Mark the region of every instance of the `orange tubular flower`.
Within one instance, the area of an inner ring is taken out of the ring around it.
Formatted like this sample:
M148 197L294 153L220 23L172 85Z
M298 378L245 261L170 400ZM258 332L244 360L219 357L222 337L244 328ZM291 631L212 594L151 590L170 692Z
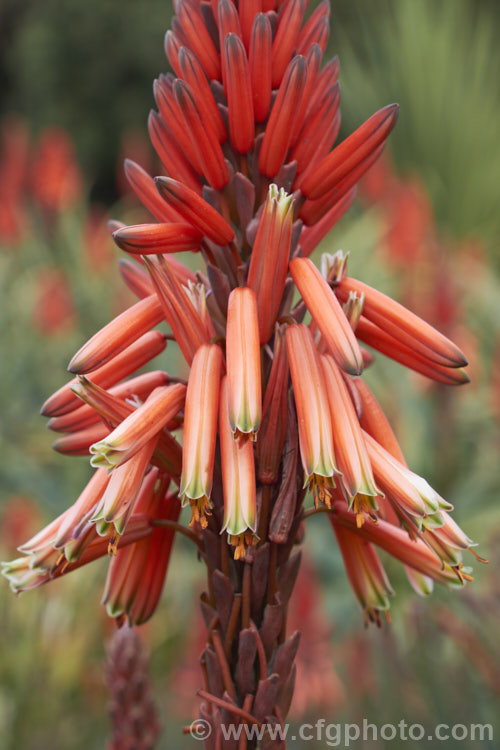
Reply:
M152 144L168 175L182 176L182 181L197 193L201 193L201 184L193 168L185 157L178 144L168 129L162 116L151 110L148 120L148 130ZM172 214L172 222L180 217L177 211L163 202L158 194L153 180L148 175L148 185L154 196L152 200L152 206L157 202L163 203L162 212L166 211ZM151 211L155 216L155 211Z
M92 509L95 507L107 484L109 477L104 469L99 469L93 476L75 503L69 508L28 541L19 547L20 551L28 555L40 551L48 546L61 547L71 539L74 532Z
M196 175L203 172L196 146L192 141L186 130L184 119L180 110L173 91L173 78L161 75L159 79L154 82L153 90L155 99L160 113L160 119L155 121L158 128L155 141L159 140L162 123L171 133ZM201 193L201 181L194 187L189 180L187 184L197 193ZM183 172L176 172L176 177L180 177ZM170 205L170 210L174 209Z
M234 4L229 0L219 0L218 5L218 10L219 44L221 51L222 73L222 78L224 85L226 84L228 71L223 53L224 42L227 36L232 33L241 38L241 29L239 19L238 12Z
M114 531L111 536L98 536L96 525L89 520L90 512L101 497L109 478L105 478L103 485L104 470L98 470L74 506L57 518L40 533L20 549L26 556L6 565L6 575L10 578L12 587L17 591L33 588L107 554L115 553L120 549L148 537L152 532L151 522L155 514L151 499L157 476L153 471L145 481L139 493L135 507L136 513L129 518L125 532L121 537ZM167 488L163 485L163 496Z
M304 202L300 212L300 217L308 227L320 221L331 209L349 193L364 174L375 162L381 154L383 149L382 145L344 177L336 186L316 200L306 199ZM315 166L311 166L312 172ZM310 170L308 169L306 175L308 175Z
M151 534L125 547L118 548L110 563L102 603L106 605L109 614L113 617L127 616L130 625L139 625L148 620L156 609L164 583L175 532L172 528L157 526ZM153 469L145 480L143 489L136 505L136 513L156 518L159 523L163 521L177 521L180 513L180 503L177 495L165 494L167 488L157 471Z
M194 91L184 81L178 80L174 82L173 90L175 99L181 112L188 135L195 148L197 159L201 166L202 173L210 185L216 189L221 189L229 182L229 175L223 152L220 146L219 141L210 121L203 118L199 108L196 103Z
M129 519L133 512L136 501L140 493L143 483L156 443L155 437L139 449L127 463L116 467L113 472L105 491L91 519L99 535L108 535L112 523L115 530L111 544L114 552L116 545L116 539L123 534Z
M339 366L345 371L351 374L359 374L363 368L363 359L353 332L345 315L335 295L324 278L309 259L297 258L290 261L290 273L306 305Z
M224 500L224 518L222 530L227 532L230 543L235 547L235 560L244 557L246 545L251 545L255 542L254 534L256 527L256 500L255 471L253 451L253 446L250 441L234 440L232 426L229 419L228 402L229 395L228 376L224 376L221 383L220 398L219 429Z
M97 424L88 428L64 435L60 437L52 444L52 448L58 452L67 455L89 455L90 447L95 443L106 438L110 432L109 428L103 424Z
M311 113L315 111L318 106L324 99L326 91L332 86L337 83L340 70L339 60L337 56L335 56L324 65L318 76L315 90L312 92L308 108L308 112Z
M220 59L214 42L204 22L203 16L200 7L192 3L186 4L179 3L177 10L177 21L181 37L185 40L186 46L196 55L209 79L220 79L221 71Z
M251 40L249 54L249 59L254 111L255 119L257 123L265 121L270 110L272 87L271 83L272 71L271 51L272 39L272 33L270 21L264 13L260 13L255 16L252 28Z
M180 492L185 505L188 501L192 508L192 524L199 521L204 529L207 525L206 515L211 507L210 500L214 459L217 434L217 424L219 404L220 379L222 364L222 351L218 345L203 345L198 350L193 360L187 388L184 423L183 444L183 459Z
M165 33L164 42L164 50L171 67L177 76L182 77L179 61L179 54L182 42L178 36L173 31L169 30Z
M239 20L241 32L241 36L247 50L250 48L253 23L257 15L259 15L262 8L261 0L243 0L238 4Z
M110 387L146 364L165 349L166 341L164 334L159 331L153 331L145 334L106 364L92 371L92 381L102 387ZM41 408L41 415L54 417L69 413L82 405L71 389L79 380L75 378L54 393Z
M402 343L385 331L361 316L356 332L360 340L394 360L433 380L449 385L462 385L470 382L469 375L461 368L446 366L441 365L430 359L417 353L410 347Z
M197 102L201 101L205 114L210 120L213 128L221 144L227 140L227 135L224 123L219 111L208 82L201 66L196 56L187 48L183 46L179 50L178 61L181 75L197 94ZM178 175L178 170L174 169L172 173Z
M85 378L80 378L79 385L74 387L74 391L88 406L92 408L97 416L105 425L104 435L98 437L108 437L109 429L116 428L135 411L135 407L108 391L100 388ZM158 433L157 445L153 455L152 462L168 473L177 480L180 475L181 467L181 448L175 439L167 431L163 430ZM176 418L166 423L167 429L179 426ZM83 436L87 433L92 434L91 428L74 433L73 438L77 435ZM87 439L85 453L89 452L90 446ZM95 443L96 439L90 442Z
M329 30L329 25L330 9L328 1L324 0L315 8L302 28L298 36L296 48L298 54L305 54L310 47L315 43L319 43L324 37L324 33L323 29ZM324 44L321 45L322 54L325 50L327 37Z
M304 57L299 56L293 59L289 65L280 86L271 112L259 155L259 170L266 176L271 178L277 175L285 160L292 136L294 125L296 121L297 110L304 90L307 74L307 63Z
M340 126L339 106L340 102L340 87L338 83L334 83L324 96L319 106L303 123L296 139L292 151L292 155L297 164L298 175L304 173L309 167L313 168L321 158L322 153L325 156L334 141Z
M174 208L164 202L158 194L154 181L140 166L131 160L126 160L124 165L126 178L137 196L154 217L161 222L178 221L182 218Z
M110 389L107 393L112 396L121 399L139 398L143 400L156 388L169 383L168 374L163 371L153 371L138 376ZM50 419L46 426L57 432L72 432L87 428L99 422L100 416L92 406L86 404L64 415Z
M111 469L126 462L153 438L157 436L160 431L178 412L184 405L186 390L186 386L179 384L155 389L146 401L129 416L103 441L94 444L91 448L92 457L91 464L97 467L102 466Z
M288 327L286 331L286 341L297 414L301 456L306 480L314 494L315 502L321 501L330 507L330 488L335 487L334 476L338 471L335 464L331 420L326 386L319 356L309 329L304 324Z
M399 105L391 104L376 113L355 132L334 149L318 166L314 173L310 175L300 183L300 188L303 194L312 200L320 198L341 182L345 177L362 163L366 163L369 158L385 141L397 122L399 114ZM359 174L358 179L363 175Z
M380 627L380 611L388 612L389 606L389 596L394 593L373 544L360 538L336 522L333 515L330 521L342 555L346 572L353 590L363 610L367 621L376 623Z
M90 407L106 426L112 428L116 427L134 411L134 407L116 395L97 386L84 376L79 376L77 385L73 387L73 391L86 405Z
M224 47L224 69L227 70L226 87L229 111L229 131L232 144L236 151L243 154L248 152L253 146L255 131L252 95L248 62L244 46L237 34L230 33L225 36Z
M286 281L290 249L293 217L293 198L287 195L284 190L278 190L276 185L271 183L255 240L248 275L248 285L255 293L257 301L260 341L263 346L271 337L281 301Z
M163 311L160 303L154 294L138 302L109 323L83 346L72 359L68 367L69 372L82 374L90 372L106 364L109 360L158 324L163 318Z
M272 86L277 88L284 77L287 66L292 56L292 53L299 35L300 29L307 5L306 0L291 0L284 8L279 18L279 22L273 42L272 53Z
M108 554L109 542L108 538L95 535L76 559L68 560L65 555L49 546L50 555L46 555L45 559L37 559L33 556L27 555L7 563L1 563L3 575L7 578L13 591L18 593L36 588ZM146 537L152 533L151 520L143 515L131 516L126 532L117 542L117 550Z
M364 511L369 512L379 509L375 497L382 494L376 486L361 429L348 391L341 374L332 357L328 355L321 357L324 378L326 385L333 429L333 442L339 470L342 474L341 483L346 493L349 504L357 515L357 521L360 526L364 521Z
M194 251L200 249L200 244L203 236L200 231L188 224L178 223L171 223L167 224L149 224L125 227L113 233L113 238L118 246L127 252L139 254L154 254L171 253L190 250Z
M426 528L421 538L433 549L440 559L452 566L460 568L462 564L462 551L469 549L473 546L473 542L463 531L445 510L440 513L442 524L434 528Z
M58 525L57 533L53 539L53 544L55 548L62 548L71 541L71 539L78 535L77 530L86 519L89 513L96 508L103 495L110 480L110 475L102 468L97 470L73 506L70 507ZM28 544L19 549L26 553L33 550L33 548Z
M301 130L309 105L311 93L315 87L321 64L322 54L320 46L315 42L303 55L306 59L307 67L307 76L299 108L296 115L293 129L290 141L290 148L293 147Z
M132 544L118 547L117 554L111 559L102 603L106 605L109 616L118 618L125 614L130 625L139 625L147 622L154 613L162 593L174 538L175 531L168 528L155 528L151 534ZM180 513L180 501L174 496L168 499L164 515L159 515L158 520L177 521Z
M370 435L392 456L402 465L406 466L405 458L390 424L381 407L368 387L361 378L354 378L354 383L356 394L360 401L361 412L360 423L362 429ZM433 580L427 576L417 571L405 564L405 572L411 585L418 594L425 596L429 595L433 589ZM381 503L380 514L382 518L394 524L399 525L398 516L385 496ZM441 516L446 517L446 511L441 511Z
M458 368L468 365L466 358L456 345L430 325L395 301L364 283L345 276L340 281L336 290L337 296L345 303L349 292L356 292L364 295L363 313L366 318L404 345L410 348L416 353L445 367Z
M129 518L125 532L121 537L114 532L111 537L98 535L96 526L88 521L89 513L103 491L103 478L106 472L102 469L97 471L75 505L56 519L39 534L20 549L27 556L5 565L5 573L10 580L13 590L18 591L34 588L109 553L119 554L120 550L129 545L133 545L150 536L153 532L151 522L158 512L158 506L165 494L167 488L164 482L158 482L158 475L155 470L151 472L144 482L136 501L134 514Z
M451 505L441 498L426 481L398 461L369 435L364 433L369 456L375 478L378 484L384 492L397 514L403 518L410 529L414 528L420 530L423 525L439 526L443 525L442 510L451 509Z
M179 56L177 68L180 72L180 77L184 78L196 108L202 121L208 120L210 138L215 137L219 143L223 143L227 138L226 130L205 76L196 58L184 47L179 49ZM225 165L220 165L218 172L214 172L214 180L226 179L226 170ZM217 145L216 150L217 160L220 160L220 149ZM182 76L182 70L186 71L186 76ZM217 161L212 165L217 169ZM202 161L200 156L197 161Z
M198 347L208 342L214 331L209 331L196 309L185 288L181 285L168 261L159 257L156 263L149 260L146 263L163 310L165 318L169 324L186 361L190 364Z
M229 420L235 439L248 436L254 441L260 425L262 404L261 391L261 374L257 304L254 292L248 288L238 288L231 292L228 305L226 344L228 407Z
M215 243L221 245L229 244L234 238L234 232L231 227L216 210L215 210L203 199L184 185L175 180L168 178L160 177L156 179L156 184L161 196L172 206L189 222Z
M346 503L335 503L335 512L329 519L331 523L335 522L353 531L362 538L378 546L403 563L419 573L436 581L452 587L463 586L465 582L462 571L442 562L434 552L420 539L411 539L406 531L380 519L379 524L364 524L361 528L357 528L355 517L348 509Z

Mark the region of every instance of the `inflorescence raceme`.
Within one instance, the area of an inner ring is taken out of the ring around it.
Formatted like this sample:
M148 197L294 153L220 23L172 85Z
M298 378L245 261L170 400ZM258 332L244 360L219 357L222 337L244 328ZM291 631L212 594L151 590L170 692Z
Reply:
M320 271L308 256L353 203L358 181L380 155L400 110L394 103L380 110L336 146L340 126L338 60L322 61L329 34L329 4L323 1L305 21L306 0L179 0L164 46L173 73L161 74L153 86L157 108L148 118L149 135L164 169L155 179L130 160L125 163L126 178L152 217L149 224L130 226L112 222L113 239L127 255L119 266L124 280L139 300L92 337L73 358L68 369L76 377L50 397L41 410L59 436L53 447L63 454L90 455L95 472L76 503L20 548L24 556L3 566L15 592L32 589L100 557L111 554L104 599L110 615L138 625L151 617L161 594L175 532L181 528L196 544L211 573L222 571L241 599L245 573L263 549L271 549L263 574L269 578L268 604L279 591L279 572L301 534L304 499L309 488L318 511L325 508L344 560L349 579L368 620L380 621L380 612L388 608L391 588L376 552L381 547L402 562L415 589L428 594L434 581L459 586L471 577L461 558L472 542L450 517L451 505L408 467L388 421L361 375L374 358L363 344L438 382L457 386L468 381L465 356L451 341L393 300L348 274L345 255L323 255ZM160 370L134 374L163 351L168 340L157 325L166 326L190 369L187 383ZM193 273L175 255L183 250L199 254L199 270ZM234 612L233 633L250 623L249 614ZM219 596L211 580L207 603L216 613ZM181 506L191 507L190 530L180 525ZM258 606L250 621L259 626L264 610Z

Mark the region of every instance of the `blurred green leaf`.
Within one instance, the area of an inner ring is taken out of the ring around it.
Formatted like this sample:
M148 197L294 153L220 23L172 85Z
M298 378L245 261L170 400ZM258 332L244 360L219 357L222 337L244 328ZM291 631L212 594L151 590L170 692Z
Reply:
M439 226L453 237L479 236L485 240L495 262L499 264L498 239L500 231L500 214L498 210L498 175L500 171L500 151L498 147L498 124L500 120L500 94L498 82L500 74L499 17L493 4L457 0L437 2L433 0L375 0L369 4L354 2L347 22L333 20L331 45L339 55L341 63L342 109L349 126L347 132L385 104L396 100L401 106L400 120L389 140L397 170L419 174L425 181Z

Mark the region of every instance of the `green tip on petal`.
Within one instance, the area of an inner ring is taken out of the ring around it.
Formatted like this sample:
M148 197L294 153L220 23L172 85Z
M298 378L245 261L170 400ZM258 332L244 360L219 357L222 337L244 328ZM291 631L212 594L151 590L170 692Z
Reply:
M405 571L409 582L414 590L419 596L426 597L432 595L434 588L434 581L429 577L405 565Z

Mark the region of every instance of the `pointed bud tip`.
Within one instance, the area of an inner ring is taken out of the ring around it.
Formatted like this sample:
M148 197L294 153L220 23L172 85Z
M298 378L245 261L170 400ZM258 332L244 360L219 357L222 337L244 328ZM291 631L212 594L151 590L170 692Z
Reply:
M390 128L389 133L394 128L399 118L400 112L400 105L397 103L392 103L383 108L382 111L385 111L386 116L385 121L390 120Z
M123 223L118 220L112 219L107 222L107 227L112 237L113 237L115 233L125 226Z
M456 351L456 357L454 361L456 363L455 367L460 368L467 367L469 363L464 353L457 347L455 347ZM469 381L470 383L470 378Z
M344 371L350 375L355 376L361 375L364 369L364 362L362 358L360 360L353 351L353 357L351 361L344 361L343 366Z
M74 356L68 365L67 370L67 371L75 375L82 371L84 368L84 363L75 357Z
M125 174L128 170L133 169L137 166L136 164L133 160L129 158L125 158L123 163Z
M466 371L460 368L457 372L460 373L460 379L458 383L458 384L463 385L470 383L471 381L470 377Z

